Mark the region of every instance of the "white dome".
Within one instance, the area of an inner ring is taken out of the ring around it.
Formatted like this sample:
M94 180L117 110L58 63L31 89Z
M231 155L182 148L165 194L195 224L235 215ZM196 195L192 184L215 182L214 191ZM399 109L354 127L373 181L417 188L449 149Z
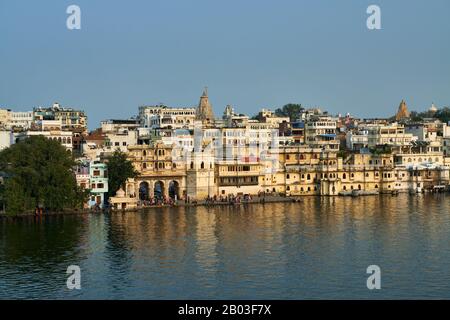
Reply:
M116 197L125 197L125 193L123 189L121 187L116 193Z

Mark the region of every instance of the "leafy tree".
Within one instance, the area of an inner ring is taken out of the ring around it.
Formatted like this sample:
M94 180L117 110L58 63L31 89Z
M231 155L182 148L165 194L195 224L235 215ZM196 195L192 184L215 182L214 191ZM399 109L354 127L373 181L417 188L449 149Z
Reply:
M51 211L58 211L67 208L78 208L85 199L85 193L77 186L75 177L72 171L74 164L72 156L59 142L40 136L31 137L0 152L0 168L7 176L4 187L2 191L7 213L16 214L32 210L39 206Z
M423 117L418 112L414 111L413 111L410 113L410 117L411 121L418 122L423 121Z
M431 118L438 119L444 123L448 123L450 120L450 107L445 107L441 109L439 109L435 112L427 111L422 112L412 111L410 115L411 122L412 121L418 122L423 121L424 118Z
M117 191L121 186L123 189L128 178L135 178L138 174L133 165L131 161L128 160L126 154L117 149L113 154L108 160L108 171L109 191L108 193L110 197L115 195Z
M285 105L281 108L277 108L274 113L278 116L280 116L289 117L291 121L294 121L300 117L301 110L305 110L304 109L301 104L294 104L290 103Z
M448 123L450 120L450 107L445 107L441 109L440 109L435 113L434 117L440 120L445 123Z

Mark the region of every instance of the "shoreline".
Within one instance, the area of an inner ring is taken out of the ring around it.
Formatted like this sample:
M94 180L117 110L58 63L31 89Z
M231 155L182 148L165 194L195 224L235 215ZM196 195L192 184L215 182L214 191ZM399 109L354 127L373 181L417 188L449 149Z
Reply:
M24 213L15 215L9 215L5 213L0 213L0 220L7 220L19 218L31 218L29 217L40 218L50 216L59 216L82 215L95 214L116 213L139 212L148 209L152 209L178 207L204 207L227 206L258 205L263 205L267 203L297 203L302 202L305 197L336 197L334 196L310 195L303 195L299 196L267 196L263 198L256 197L249 201L243 201L238 203L220 202L208 203L204 200L194 203L185 203L184 201L180 200L178 204L174 205L166 205L168 204L159 205L143 206L130 209L114 209L110 208L97 210L87 209L67 209L57 212L49 212L41 215L37 215L33 212ZM342 198L380 196L396 196L399 194L386 193L381 193L375 194L369 193L367 194L362 194L355 196L345 194L335 195L338 197ZM400 194L406 194L410 196L415 196L423 193L416 193L412 194L407 192L401 192ZM447 195L449 192L444 192L440 193L425 193L428 194L440 194Z

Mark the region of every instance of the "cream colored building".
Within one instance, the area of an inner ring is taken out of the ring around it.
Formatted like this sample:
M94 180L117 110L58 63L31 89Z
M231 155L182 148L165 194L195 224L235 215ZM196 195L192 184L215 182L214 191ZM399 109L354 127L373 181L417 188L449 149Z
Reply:
M378 145L382 145L405 146L410 145L412 141L416 139L412 133L406 133L404 126L397 123L393 123L388 125L370 124L363 126L363 129L368 131L368 147L374 147Z

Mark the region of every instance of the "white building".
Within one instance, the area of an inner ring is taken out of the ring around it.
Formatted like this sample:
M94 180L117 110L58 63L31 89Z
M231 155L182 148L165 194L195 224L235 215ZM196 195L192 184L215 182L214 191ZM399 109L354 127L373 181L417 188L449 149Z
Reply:
M13 134L11 131L7 130L0 130L0 151L11 146L14 143L14 139Z
M369 139L367 130L363 130L359 132L347 132L346 137L346 145L347 149L352 150L358 150L362 148L366 148L368 145L368 141Z
M368 131L368 147L374 147L378 145L406 146L410 145L412 141L417 140L417 137L415 137L410 133L406 133L404 126L397 123L393 123L388 125L376 124L369 124L362 126L363 129Z
M53 130L51 131L35 131L27 130L29 131L20 132L15 134L16 141L20 141L32 136L43 136L47 138L48 139L57 141L68 150L71 151L73 150L72 137L72 132L68 131Z
M17 112L8 110L7 116L3 115L3 117L7 122L3 125L8 129L12 129L10 128L16 127L25 129L25 130L30 128L33 122L33 113L32 111L22 112Z
M109 120L101 122L102 133L105 135L105 142L104 151L109 152L113 152L118 149L123 152L127 152L129 146L136 145L138 140L138 131L139 123L135 120Z
M193 129L196 115L196 108L173 108L161 105L158 106L143 106L139 107L139 120L142 126L146 128L160 128L175 129L188 128Z

